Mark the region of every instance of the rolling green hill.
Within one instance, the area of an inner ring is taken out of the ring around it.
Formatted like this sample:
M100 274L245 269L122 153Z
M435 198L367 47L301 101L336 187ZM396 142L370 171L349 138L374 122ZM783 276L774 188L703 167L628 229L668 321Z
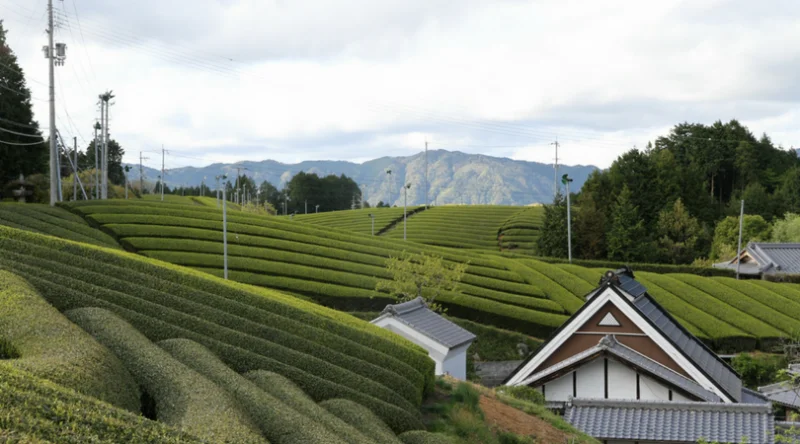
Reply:
M443 256L447 262L470 262L462 284L463 294L446 293L438 299L453 316L545 338L583 304L583 297L596 286L605 269L546 263L526 256L503 257L496 252L489 254L477 249L452 249L381 237L364 236L347 231L284 219L231 212L229 216L229 266L231 280L281 290L312 299L327 306L347 311L376 311L392 301L388 297L374 291L377 281L390 278L384 267L386 258L404 251L433 253ZM800 286L788 284L755 283L744 285L726 278L705 278L692 275L638 272L637 276L657 299L692 332L721 352L771 348L781 337L792 333L791 318L800 307ZM70 208L117 238L125 248L149 257L190 267L218 276L222 275L222 251L221 214L213 208L163 203L109 201L73 203ZM518 220L536 216L536 211L518 218L505 207L499 211L511 227ZM412 219L434 212L443 208L425 210ZM498 214L486 218L494 223L502 218ZM454 240L465 232L451 231ZM448 231L442 229L442 238L447 238Z
M404 208L372 208L343 211L329 212L316 214L300 215L293 216L295 221L343 230L353 233L367 235L372 235L372 219L369 215L374 215L374 230L376 235L395 223L399 223L401 228L404 214ZM410 207L407 209L409 216L425 207Z

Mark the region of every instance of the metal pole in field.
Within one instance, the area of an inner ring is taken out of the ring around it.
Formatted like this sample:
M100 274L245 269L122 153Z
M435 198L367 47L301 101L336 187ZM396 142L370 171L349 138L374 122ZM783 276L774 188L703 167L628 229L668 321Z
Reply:
M226 185L224 182L223 187L223 244L224 266L224 279L228 280L228 274L227 233L227 219L226 212L227 208L226 203ZM227 181L227 175L222 176L223 181ZM220 177L217 175L217 179L219 182Z
M95 133L94 143L95 165L95 200L99 199L99 177L98 148L98 132L100 128L99 122L96 122L94 127Z
M405 185L404 190L404 242L407 238L407 191L410 187L411 185L410 183Z
M163 144L162 145L162 166L161 173L162 171L160 185L161 191L160 189L161 195L161 200L163 203L164 197L164 192L165 170L165 150Z
M219 176L217 176L216 179L216 198L217 208L220 208L220 195L219 190L220 192L219 180Z
M77 143L77 137L73 137L74 147L73 151L74 159L74 166L75 166L73 182L73 201L77 200L77 193L78 173L78 169L77 164L78 166Z
M550 144L555 146L555 157L554 170L555 168L554 177L554 196L558 194L559 187L558 186L558 148L560 144L559 143L557 139L556 140L556 141Z
M425 207L427 210L429 203L429 192L428 169L428 143L426 139L425 144Z
M740 276L740 266L742 246L743 227L744 205L744 200L741 200L740 218L739 225L739 233L737 255L737 262L736 275L736 279L739 280Z
M569 185L574 179L569 178L565 173L562 177L562 182L566 186L567 200L567 216L568 238L568 256L570 265L572 261L571 235L571 207Z
M376 235L375 234L374 228L375 224L375 215L373 214L369 214L370 219L371 217L372 232L372 236Z
M318 213L319 212L319 208L320 206L318 203L315 207L315 213Z
M49 124L50 138L49 142L50 146L49 166L50 172L50 205L54 206L57 200L58 190L58 182L60 179L60 172L58 169L57 160L58 154L56 142L55 92L55 77L54 73L55 65L54 36L54 23L53 4L52 0L48 0L48 44L47 51L49 70L49 104L50 122Z
M308 210L307 212L308 208L307 201L306 199L304 203L305 207L305 214L308 214Z

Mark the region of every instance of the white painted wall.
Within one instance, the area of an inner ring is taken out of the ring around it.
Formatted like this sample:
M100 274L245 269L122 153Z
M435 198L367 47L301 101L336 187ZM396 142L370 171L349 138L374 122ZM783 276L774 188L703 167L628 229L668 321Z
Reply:
M466 363L467 359L467 351L470 344L451 350L445 357L442 363L442 372L458 379L465 380L467 379L467 367Z
M608 387L610 399L636 399L636 372L623 364L613 359L608 359Z
M577 398L599 398L601 399L605 397L605 384L604 361L603 357L592 361L584 365L577 369L577 379L576 390Z
M545 384L545 399L549 401L559 401L566 402L573 394L573 377L572 372L559 378Z
M644 375L640 375L640 399L647 401L669 401L669 389L660 383Z

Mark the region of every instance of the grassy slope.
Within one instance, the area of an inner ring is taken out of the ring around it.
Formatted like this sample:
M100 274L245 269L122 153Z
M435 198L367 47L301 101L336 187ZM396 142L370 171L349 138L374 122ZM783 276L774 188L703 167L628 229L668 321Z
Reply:
M122 317L153 341L182 337L194 340L215 352L233 369L240 372L261 369L282 374L306 391L313 399L348 398L367 406L382 417L397 431L415 428L418 423L416 406L432 376L432 366L426 355L418 348L382 330L343 314L266 290L233 284L210 276L126 253L58 240L17 230L0 227L0 249L5 253L0 260L0 268L9 269L25 277L48 301L61 310L89 307L103 307Z

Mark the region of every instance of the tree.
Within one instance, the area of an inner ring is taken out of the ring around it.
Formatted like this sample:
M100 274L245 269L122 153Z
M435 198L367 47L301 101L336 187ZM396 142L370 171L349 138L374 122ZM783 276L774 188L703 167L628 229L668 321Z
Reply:
M644 224L639 215L638 207L634 206L630 189L625 185L618 197L612 214L611 227L607 238L608 258L613 260L632 261L639 261L645 258L649 241Z
M116 140L110 139L108 143L108 169L109 183L115 185L124 185L125 182L124 169L122 165L122 159L125 153L124 149L121 146ZM84 155L79 156L79 164L84 168L93 169L95 166L95 143L93 139L89 144ZM102 159L102 146L98 146L98 153Z
M776 220L773 225L771 242L789 243L795 243L800 242L800 216L796 213L786 213L783 219Z
M573 226L573 232L576 251L576 255L582 259L601 259L607 257L606 242L607 219L605 214L599 207L591 195L583 195L579 201L579 211L575 211L575 223Z
M281 194L279 190L273 185L267 181L263 181L260 185L258 194L259 204L266 202L274 206L278 206L278 204L281 200Z
M718 223L715 229L711 252L711 259L730 259L737 254L739 231L739 218L735 216L729 216ZM768 241L771 237L771 228L768 222L762 216L746 214L744 217L742 235L742 242L743 248L748 242Z
M423 297L430 308L435 311L443 311L441 305L435 301L443 292L459 292L458 287L469 263L445 264L442 257L422 252L418 254L413 254L404 252L399 256L390 258L387 262L387 269L392 276L392 280L382 280L377 283L375 290L381 292L386 291L400 302L410 301L418 297Z
M49 144L42 139L38 124L33 117L30 91L26 85L25 77L22 68L18 65L17 57L7 44L7 36L1 19L0 22L0 86L4 87L0 91L0 127L6 130L0 133L0 145L0 185L12 180L18 179L20 174L27 176L38 173L47 173L49 164Z
M564 258L568 256L567 247L567 207L565 198L560 192L555 196L553 204L544 206L544 215L542 228L540 230L540 236L537 240L537 248L539 256L556 257Z
M780 202L782 210L795 213L800 213L800 167L795 167L784 174L782 183L777 192Z
M697 248L703 231L698 221L688 213L680 198L671 207L660 212L657 226L658 240L662 253L667 260L674 264L680 264L691 263L698 253Z

